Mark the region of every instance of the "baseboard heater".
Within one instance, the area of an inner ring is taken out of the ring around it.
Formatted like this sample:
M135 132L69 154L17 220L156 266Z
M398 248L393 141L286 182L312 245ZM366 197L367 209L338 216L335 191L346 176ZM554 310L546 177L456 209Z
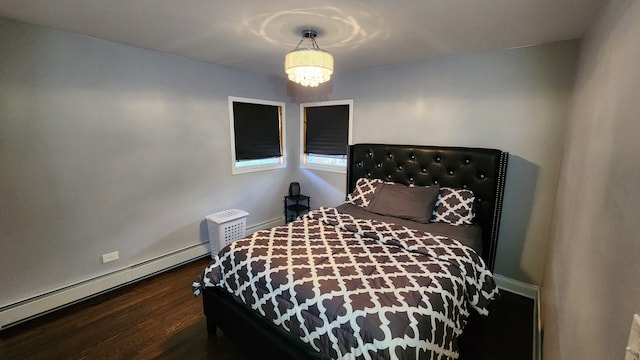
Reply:
M541 347L542 335L540 325L541 324L540 315L539 287L535 285L508 278L499 274L494 274L494 279L498 287L511 292L531 299L534 301L533 312L533 360L541 360Z
M0 308L0 330L68 306L115 289L154 275L210 254L207 242L188 247L139 263L123 268L80 282L46 292Z
M55 289L0 307L0 331L31 319L77 303L87 299L171 269L202 257L210 256L209 242L204 242L173 251L169 253L94 277L86 280ZM247 229L247 234L260 230L283 224L285 218L279 218L255 225Z

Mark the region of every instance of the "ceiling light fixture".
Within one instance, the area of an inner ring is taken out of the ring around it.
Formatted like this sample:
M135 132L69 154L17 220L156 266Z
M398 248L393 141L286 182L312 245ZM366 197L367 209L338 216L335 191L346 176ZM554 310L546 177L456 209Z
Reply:
M317 31L309 29L302 31L302 38L295 49L287 53L285 57L285 70L288 75L289 80L300 84L304 86L314 87L329 80L334 71L334 60L332 55L327 51L320 49L315 39L317 36ZM308 47L300 47L305 40L308 40Z

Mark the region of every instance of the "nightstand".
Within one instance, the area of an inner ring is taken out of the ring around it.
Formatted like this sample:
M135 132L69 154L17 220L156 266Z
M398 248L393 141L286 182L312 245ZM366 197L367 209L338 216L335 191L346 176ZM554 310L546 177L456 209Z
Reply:
M287 223L295 220L299 216L307 213L310 209L310 197L305 195L296 195L292 196L284 196L284 210L285 220Z

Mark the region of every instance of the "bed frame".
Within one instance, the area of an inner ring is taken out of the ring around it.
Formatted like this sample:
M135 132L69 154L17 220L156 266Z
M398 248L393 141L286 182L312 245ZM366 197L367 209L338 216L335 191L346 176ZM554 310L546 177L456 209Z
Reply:
M496 253L508 157L508 153L495 149L431 146L372 144L357 144L349 146L348 159L347 194L352 191L358 178L364 177L375 178L410 185L426 186L436 184L444 187L465 188L473 191L475 195L475 220L482 228L483 258L489 268L493 271ZM255 356L283 359L324 359L328 357L318 353L310 346L298 339L291 336L268 321L258 316L220 288L206 288L203 292L203 304L207 322L207 332L214 337L218 326L229 337Z

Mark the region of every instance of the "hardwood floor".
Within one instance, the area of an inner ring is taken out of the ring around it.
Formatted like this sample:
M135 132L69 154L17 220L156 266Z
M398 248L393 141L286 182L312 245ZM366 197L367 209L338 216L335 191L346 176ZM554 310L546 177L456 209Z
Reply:
M208 336L200 297L193 297L190 286L192 281L209 262L207 257L156 276L4 330L0 332L0 359L221 359L250 359L240 348L219 331L214 338ZM467 337L461 340L465 360L481 359L504 360L532 359L532 300L502 291L503 297L493 307L491 316L476 323L475 327L469 329Z
M492 302L489 310L491 314L487 317L483 317L476 314L472 316L474 321L468 324L463 335L459 341L461 358L465 360L533 360L533 312L534 300L502 290L499 299Z
M209 342L202 307L202 299L191 294L191 283L211 260L205 258L70 307L0 332L0 357L4 359L147 359L159 358L168 359L241 359L240 350L221 333Z

